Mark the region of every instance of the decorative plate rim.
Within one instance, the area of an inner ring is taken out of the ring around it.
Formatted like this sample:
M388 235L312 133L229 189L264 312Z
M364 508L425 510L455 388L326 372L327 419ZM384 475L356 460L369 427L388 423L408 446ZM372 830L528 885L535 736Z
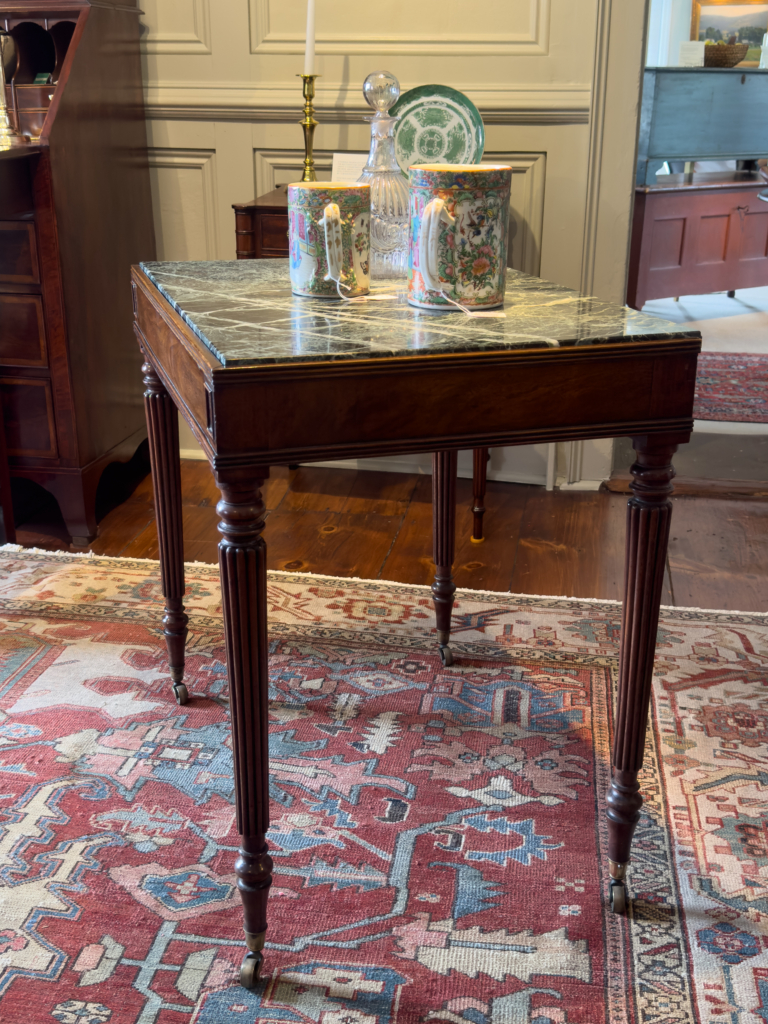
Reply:
M485 144L485 126L480 112L471 100L464 93L450 86L431 84L426 84L409 90L402 94L389 111L389 116L402 116L401 112L407 103L412 110L413 101L436 97L453 100L456 105L464 109L469 119L473 123L476 141L474 162L478 163L482 160ZM397 155L396 139L400 125L395 128L395 146ZM401 166L402 172L407 175L408 166Z

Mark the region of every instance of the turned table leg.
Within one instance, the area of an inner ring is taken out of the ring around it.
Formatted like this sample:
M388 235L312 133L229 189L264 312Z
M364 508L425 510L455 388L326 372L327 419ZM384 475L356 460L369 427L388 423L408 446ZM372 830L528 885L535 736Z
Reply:
M183 682L188 617L184 611L183 599L185 590L178 418L176 407L151 363L146 361L142 367L146 389L144 395L160 555L162 590L165 600L163 623L174 694L178 703L184 705L188 699L187 689Z
M470 539L472 543L479 544L484 541L483 526L483 518L486 510L484 504L487 485L487 465L490 456L488 448L475 448L473 452L473 531Z
M244 930L248 950L241 966L240 981L245 988L253 988L259 978L267 925L267 898L272 879L272 861L267 851L266 836L269 819L268 790L268 704L266 577L266 547L262 537L265 510L260 488L269 469L255 468L246 474L232 472L215 478L223 496L217 507L220 534L219 554L231 713L237 823L241 844L235 867L244 910Z
M443 663L446 667L454 663L449 645L454 594L456 589L452 574L455 544L455 520L457 451L441 451L433 453L432 489L433 495L433 546L435 567L435 578L431 589L435 606L437 638Z
M650 436L633 439L637 459L631 468L633 497L628 502L624 595L618 688L612 758L613 774L607 800L611 905L615 912L623 912L626 902L625 879L633 836L642 804L637 777L642 764L650 698L658 622L672 507L670 500L674 470L670 460L678 445Z

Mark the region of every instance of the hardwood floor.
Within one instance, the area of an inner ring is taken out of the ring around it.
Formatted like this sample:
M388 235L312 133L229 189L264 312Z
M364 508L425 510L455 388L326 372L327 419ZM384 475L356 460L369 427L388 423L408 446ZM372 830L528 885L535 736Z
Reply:
M275 467L264 494L268 512L266 535L269 568L427 584L432 581L431 534L431 477L425 476L305 467L293 471ZM492 482L488 484L485 543L471 544L471 481L460 479L457 488L457 534L455 576L458 587L547 595L621 599L626 495L606 492L547 492L540 487ZM665 604L761 612L768 608L768 502L764 497L740 499L676 496L664 596ZM102 516L92 552L113 556L158 558L151 480L146 475L127 498ZM182 462L185 556L189 561L217 562L217 504L219 495L206 462ZM72 551L57 509L48 505L18 527L19 544Z

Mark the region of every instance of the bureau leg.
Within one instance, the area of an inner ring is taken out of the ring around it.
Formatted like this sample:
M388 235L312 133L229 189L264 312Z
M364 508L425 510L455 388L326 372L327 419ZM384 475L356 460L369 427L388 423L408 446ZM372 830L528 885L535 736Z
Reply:
M147 360L142 367L146 389L144 394L159 546L162 590L165 600L163 623L174 695L180 706L187 703L188 691L183 681L188 617L184 611L183 599L185 590L178 418L176 407L152 365Z
M248 472L234 471L215 477L223 497L217 506L220 533L219 554L231 714L237 823L241 844L235 868L244 911L244 927L247 951L241 967L240 980L244 987L253 988L259 980L267 925L267 898L272 879L272 863L265 838L269 821L268 788L268 689L266 579L266 548L262 536L265 510L260 489L269 469L256 468Z
M473 452L473 530L470 542L477 544L483 543L484 539L483 528L483 518L486 510L484 505L487 483L487 465L490 456L488 448L475 448Z
M672 507L670 500L674 470L670 460L678 447L665 439L649 437L635 438L636 461L631 468L633 497L628 501L624 595L618 688L612 758L613 774L607 800L611 905L615 912L623 912L626 902L625 880L633 834L640 816L642 802L637 777L642 764L650 698L658 622Z
M435 568L435 578L431 589L435 606L437 639L443 664L449 667L453 662L453 655L449 646L453 603L456 588L452 576L455 544L455 524L457 451L442 451L433 453L432 489L433 493L433 545Z
M98 534L95 507L96 486L99 481L84 473L57 474L43 484L56 498L67 529L74 547L87 547Z

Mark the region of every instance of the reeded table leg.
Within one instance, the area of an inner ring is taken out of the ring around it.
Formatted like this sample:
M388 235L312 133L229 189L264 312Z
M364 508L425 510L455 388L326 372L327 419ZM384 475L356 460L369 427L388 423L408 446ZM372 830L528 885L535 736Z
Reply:
M260 488L269 470L257 467L247 473L240 471L215 476L223 497L217 506L220 533L219 554L231 713L237 822L241 845L235 868L244 909L244 929L248 951L241 967L240 980L244 987L253 988L259 977L267 924L267 898L272 879L272 861L268 853L265 835L269 820L268 789L268 705L266 578L266 547L261 535L264 528L264 507Z
M163 622L174 694L178 703L182 705L188 701L187 689L183 682L188 617L184 611L183 599L185 591L178 416L177 409L150 362L145 362L142 367L146 389L144 394L160 555L162 590L165 600Z
M473 530L471 538L472 543L479 544L484 541L483 526L483 518L486 510L484 505L487 483L487 465L489 458L489 448L475 448L473 452Z
M624 594L618 691L612 761L613 779L607 796L609 839L610 894L613 911L623 912L626 902L625 879L633 836L642 804L637 777L642 764L650 698L658 621L672 507L670 500L674 470L670 460L678 445L650 437L635 438L636 461L631 468L633 497L628 502Z
M437 637L443 664L449 666L453 664L453 656L449 646L453 601L456 588L452 577L455 543L455 520L457 451L442 451L433 453L432 489L433 493L433 544L435 569L435 578L431 589L435 606Z

